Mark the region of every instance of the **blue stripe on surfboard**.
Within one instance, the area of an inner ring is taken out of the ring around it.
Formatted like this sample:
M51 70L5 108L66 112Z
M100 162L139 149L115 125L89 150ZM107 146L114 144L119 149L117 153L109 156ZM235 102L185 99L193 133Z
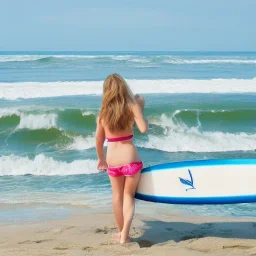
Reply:
M195 205L204 204L228 204L247 203L251 203L256 202L256 194L254 195L233 196L215 197L200 197L188 198L174 197L156 196L148 195L137 193L136 193L134 198L146 201L159 203L178 204L191 204Z
M156 171L167 170L174 168L191 167L204 166L233 165L256 165L256 159L211 159L209 160L200 160L188 161L176 162L161 164L156 165L147 167L142 170L141 173Z

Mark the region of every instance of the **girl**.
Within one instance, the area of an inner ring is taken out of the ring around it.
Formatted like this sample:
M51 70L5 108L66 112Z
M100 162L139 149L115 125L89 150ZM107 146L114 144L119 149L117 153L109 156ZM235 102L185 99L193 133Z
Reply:
M129 232L134 212L134 197L143 164L132 141L133 135L133 126L135 122L141 132L146 133L148 126L143 116L144 98L138 96L134 96L123 78L117 74L113 74L108 76L103 85L103 93L102 106L97 120L96 139L96 147L98 158L98 169L103 170L107 169L112 188L112 202L113 210L119 230L115 237L121 243L125 243L130 241ZM106 138L108 142L106 160L104 156L103 145Z

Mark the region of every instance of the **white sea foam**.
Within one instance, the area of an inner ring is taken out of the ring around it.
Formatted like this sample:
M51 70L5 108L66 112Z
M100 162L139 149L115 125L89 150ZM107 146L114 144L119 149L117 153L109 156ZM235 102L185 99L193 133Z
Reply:
M21 157L13 155L5 156L0 156L0 176L11 175L23 175L27 174L38 175L49 175L47 176L56 175L64 175L87 174L96 173L98 172L97 168L97 164L96 160L76 160L70 163L65 162L57 161L50 157L46 157L45 155L41 154L36 156L33 160L26 157Z
M33 106L25 105L27 106L21 106L5 108L1 108L0 111L0 118L1 118L14 115L19 116L20 116L23 114L30 114L33 112L41 112L39 113L48 112L54 112L65 111L65 108L61 107L56 107L52 108L52 107L40 105L38 106L31 105Z
M20 122L17 128L18 129L29 129L33 130L42 129L49 129L55 127L57 127L57 117L59 117L55 114L36 114L38 115L30 114L21 114L20 117Z
M123 61L128 60L133 56L129 55L121 55L117 56L111 55L113 56L109 56L112 60Z
M62 55L58 55L55 54L51 55L0 55L0 62L17 62L36 61L42 59L49 58L53 58L66 60L87 59L102 59L102 58L111 60L116 61L125 61L143 63L150 63L153 61L159 64L165 63L172 64L212 64L256 64L256 59L244 59L239 57L230 59L225 57L216 59L212 58L196 59L189 59L181 58L169 55L160 55L156 56L152 55L145 56L135 55L115 55L111 54L105 55L104 54L100 55L68 55L70 54Z
M195 60L177 59L173 59L169 60L164 60L164 63L175 64L256 64L256 60L250 59L252 60L234 59L201 59Z
M65 149L68 150L84 150L92 148L96 147L95 146L95 134L86 137L81 136L77 136L73 138L73 142L66 147ZM105 146L107 146L107 140L105 140L104 145Z
M0 55L0 62L17 62L36 61L42 59L48 58L52 58L68 60L83 59L97 59L108 58L110 59L119 61L120 60L128 60L133 56L129 55Z
M132 58L128 60L129 62L142 63L148 63L151 61L149 59L143 58Z
M89 111L84 111L82 114L83 116L96 115L96 111L88 110Z
M154 94L159 93L256 93L256 78L252 79L220 79L204 80L182 79L154 80L127 80L132 90L136 93ZM103 81L83 81L81 82L48 82L44 83L38 82L3 83L0 83L0 98L5 99L14 100L20 98L33 98L52 97L76 95L102 95L102 89Z
M65 148L68 150L84 150L89 149L95 147L95 140L94 136L89 136L85 138L82 136L77 136L73 138L73 142Z
M256 146L256 134L238 133L227 133L215 131L213 132L200 131L200 127L194 127L190 128L180 121L176 120L174 116L168 118L164 113L159 120L156 119L150 120L150 123L162 126L164 129L164 133L162 136L150 135L148 137L148 141L144 142L138 142L138 146L170 152L190 151L191 152L214 152L237 151L244 151L255 150Z
M3 108L1 109L0 110L0 118L1 118L14 115L19 116L20 114L20 110L13 108Z
M0 62L16 62L33 61L38 60L44 58L50 57L51 56L41 55L0 55Z
M144 142L138 143L138 147L139 146L146 148L155 149L170 152L187 152L185 151L194 152L214 152L237 151L244 151L255 150L256 146L256 134L250 135L245 133L235 134L226 133L220 132L199 132L196 128L188 130L187 132L170 132L166 135L161 137L152 135L149 135L149 142Z
M72 59L79 59L83 58L87 59L91 59L99 57L100 56L94 56L88 55L90 56L84 55L0 55L0 62L21 62L32 61L36 61L42 59L53 57L54 58L60 58L69 60Z

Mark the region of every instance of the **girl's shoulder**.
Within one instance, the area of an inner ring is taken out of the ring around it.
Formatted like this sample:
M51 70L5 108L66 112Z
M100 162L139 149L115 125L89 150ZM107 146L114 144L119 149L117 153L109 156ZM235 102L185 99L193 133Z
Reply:
M100 119L99 115L98 117L97 115L96 120L97 125L100 125L104 127L104 119L102 118Z

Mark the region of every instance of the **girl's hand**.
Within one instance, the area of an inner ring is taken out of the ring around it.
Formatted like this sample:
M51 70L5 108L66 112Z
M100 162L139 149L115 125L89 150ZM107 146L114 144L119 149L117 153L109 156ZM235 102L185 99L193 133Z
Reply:
M136 93L135 98L137 103L138 103L142 110L144 109L145 101L144 97L141 96L137 94Z
M105 160L98 160L97 169L102 172L107 170L108 165L107 164Z

